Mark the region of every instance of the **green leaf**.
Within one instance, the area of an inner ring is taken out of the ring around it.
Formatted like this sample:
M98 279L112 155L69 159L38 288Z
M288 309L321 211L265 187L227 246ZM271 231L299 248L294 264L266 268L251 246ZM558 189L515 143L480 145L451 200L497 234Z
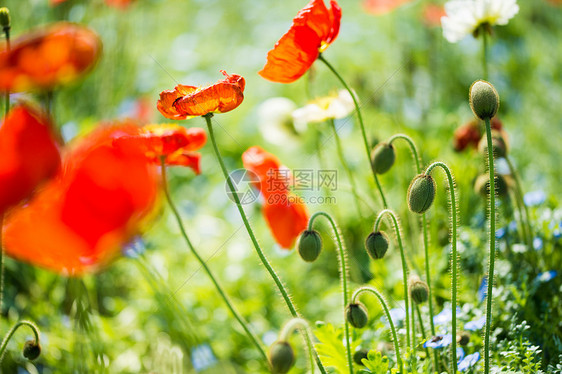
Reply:
M388 369L389 364L387 356L382 356L381 352L371 350L368 354L368 358L361 360L367 370L363 370L363 373L387 373L389 368Z
M343 334L341 329L336 330L332 324L324 324L317 327L314 333L319 341L317 345L318 354L325 365L329 367L333 367L336 371L336 373L343 374L347 373L349 371L347 365L346 350L343 341Z

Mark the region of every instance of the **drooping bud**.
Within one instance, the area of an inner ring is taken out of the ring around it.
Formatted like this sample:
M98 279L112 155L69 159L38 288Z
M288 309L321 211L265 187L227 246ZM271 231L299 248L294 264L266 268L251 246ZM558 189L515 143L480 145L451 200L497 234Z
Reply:
M433 179L430 175L420 174L413 179L408 189L408 193L407 193L409 209L413 212L421 214L428 210L432 205L435 195L435 183Z
M371 258L375 260L383 258L387 251L389 246L389 241L387 235L383 232L378 231L376 232L371 232L366 239L365 243L365 247L367 252Z
M372 166L374 170L377 174L383 174L387 172L393 165L395 161L395 153L394 149L392 145L387 143L380 143L371 151L371 158Z
M495 130L491 130L492 142L492 151L495 158L502 158L506 157L507 153L508 145L506 139L504 135L501 131ZM486 134L481 139L478 146L479 150L483 157L487 157L488 147Z
M490 191L490 182L489 184L490 179L488 174L483 174L478 176L475 182L474 188L476 192L485 197L489 195ZM495 189L499 197L500 196L506 196L508 192L508 185L504 177L500 174L495 174Z
M365 327L368 322L368 313L366 308L363 304L359 303L350 303L346 308L346 318L349 323L354 327L359 329Z
M411 299L417 304L425 303L428 299L429 294L429 290L428 285L417 276L414 275L410 277L408 284L408 288Z
M268 354L269 362L271 367L272 373L277 374L285 374L291 369L295 362L295 357L294 352L292 348L288 342L284 341L277 341L272 344L269 350Z
M0 26L2 26L3 30L10 29L11 25L11 19L9 10L7 7L4 7L0 8Z
M468 332L464 331L457 335L457 341L461 346L465 346L469 343L470 339L470 335Z
M369 350L365 349L358 349L353 355L353 361L358 365L364 366L363 362L362 364L362 359L367 359Z
M23 350L23 356L29 360L34 360L40 356L41 351L41 347L39 343L38 343L34 340L29 340L25 342Z
M320 235L317 231L313 230L306 230L301 233L298 239L297 246L298 252L302 259L307 262L311 262L315 261L318 257L322 249L322 240Z
M496 90L492 84L483 80L478 80L471 85L469 93L469 98L471 109L476 116L482 120L489 119L495 116L499 107L499 96Z

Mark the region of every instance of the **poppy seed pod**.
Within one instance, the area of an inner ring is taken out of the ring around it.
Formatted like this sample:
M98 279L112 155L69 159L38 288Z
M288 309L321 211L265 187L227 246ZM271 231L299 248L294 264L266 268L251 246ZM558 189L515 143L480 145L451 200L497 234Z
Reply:
M492 151L495 158L502 158L506 157L507 153L507 143L503 135L500 131L496 130L491 130L492 144ZM485 134L481 139L478 146L479 150L483 157L487 157L488 147L487 141L487 137Z
M270 348L268 354L269 361L273 374L285 374L291 369L295 362L295 357L294 352L292 348L288 342L284 341L276 341Z
M427 284L421 280L418 276L414 276L409 279L408 286L409 293L411 298L416 304L420 304L426 302L428 299L429 293L429 289Z
M368 352L370 352L366 349L358 349L353 355L353 360L357 365L366 366L362 363L362 359L367 359L368 357Z
M366 237L365 246L366 250L370 257L375 260L383 258L387 251L389 246L389 241L387 235L383 232L377 231L379 232L371 232L367 238Z
M495 116L499 107L499 96L496 90L492 84L483 80L478 80L471 85L469 95L470 106L475 115L482 120L489 119Z
M40 356L41 351L41 347L39 343L38 343L34 340L29 340L25 342L23 350L23 356L29 360L34 360Z
M478 176L475 182L474 188L476 192L485 197L489 195L490 183L489 184L490 179L488 174L483 174ZM508 185L504 177L499 174L495 174L495 188L497 195L502 196L506 196L508 192Z
M383 174L387 172L393 165L395 161L395 153L394 149L392 145L388 143L380 143L371 151L371 158L372 166L374 170L377 174Z
M311 262L315 261L318 257L322 249L322 240L320 235L317 231L313 230L306 230L301 233L298 239L297 246L299 254L303 260L307 262Z
M350 303L346 308L346 318L349 323L354 327L359 329L365 327L368 321L368 313L366 308L363 304L357 303Z
M408 193L407 193L409 209L413 212L421 214L428 210L432 205L435 195L435 183L432 177L426 174L420 174L413 179L408 189Z
M5 29L9 29L11 25L11 19L9 9L5 7L1 7L3 8L0 8L0 25L5 31Z

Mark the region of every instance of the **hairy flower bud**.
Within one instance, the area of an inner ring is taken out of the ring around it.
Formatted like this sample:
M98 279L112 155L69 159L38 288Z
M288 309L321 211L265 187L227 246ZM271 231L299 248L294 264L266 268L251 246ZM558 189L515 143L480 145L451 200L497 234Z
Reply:
M429 290L428 285L417 276L411 276L408 283L408 288L411 299L417 304L425 303L428 299L429 294Z
M470 105L473 112L480 120L490 119L495 116L499 107L499 96L496 90L492 84L483 80L478 80L473 83L470 88L469 97Z
M320 235L317 231L313 230L306 230L301 233L298 239L297 246L298 252L302 259L307 262L312 262L316 260L320 253L322 249L322 240Z
M23 356L29 360L34 360L40 356L41 351L41 347L39 343L38 343L34 340L29 340L25 342L23 350Z
M4 30L7 29L9 30L11 26L11 19L9 9L5 7L1 7L3 8L0 8L0 25Z
M371 160L374 171L378 174L383 174L387 172L393 165L395 161L395 153L394 149L392 145L387 143L380 143L371 151Z
M465 346L469 343L470 339L470 335L468 332L464 331L457 335L457 341L461 346Z
M349 323L354 327L359 329L365 327L368 321L368 313L366 308L363 304L359 303L350 303L346 308L346 318Z
M408 203L409 209L413 212L421 214L428 210L432 205L435 195L435 183L433 179L430 175L420 174L413 179L408 189Z
M383 232L378 231L376 232L371 232L366 239L365 243L365 247L367 252L371 258L375 260L383 258L387 251L389 246L389 241L387 235Z
M490 182L489 184L490 179L488 174L483 174L478 176L475 182L474 188L476 192L485 197L489 195L490 191ZM495 174L495 189L499 197L500 196L506 196L508 192L508 185L504 177L499 174Z
M353 360L357 365L366 366L362 363L362 359L367 359L369 350L365 349L358 349L353 355Z
M292 348L288 342L284 341L277 341L272 344L269 350L268 355L269 361L273 374L285 374L291 369L295 362L295 357L294 352Z

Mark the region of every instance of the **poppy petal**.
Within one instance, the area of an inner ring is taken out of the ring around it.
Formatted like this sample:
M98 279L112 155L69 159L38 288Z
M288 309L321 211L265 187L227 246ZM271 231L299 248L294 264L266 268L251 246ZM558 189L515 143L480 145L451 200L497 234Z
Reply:
M302 202L294 195L290 194L276 203L266 203L263 207L263 213L267 223L276 241L282 248L291 249L300 233L307 228L309 216L306 205Z

